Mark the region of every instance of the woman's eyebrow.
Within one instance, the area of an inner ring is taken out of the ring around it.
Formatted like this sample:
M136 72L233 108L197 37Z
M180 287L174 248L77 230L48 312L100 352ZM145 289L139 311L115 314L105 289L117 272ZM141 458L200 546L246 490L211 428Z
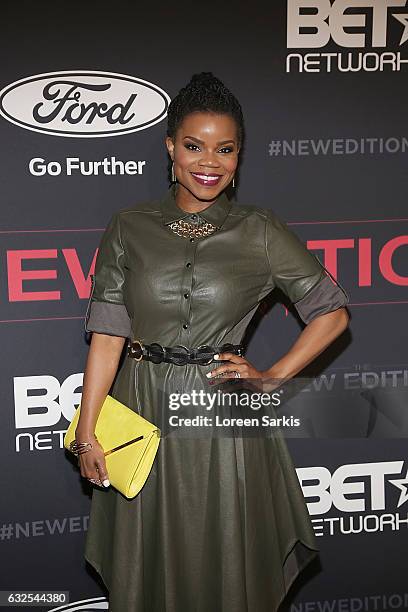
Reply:
M185 136L184 139L187 138L191 139L201 144L204 144L204 141L192 136ZM234 140L232 139L227 139L229 140L220 141L216 144L218 145L230 143L234 143Z

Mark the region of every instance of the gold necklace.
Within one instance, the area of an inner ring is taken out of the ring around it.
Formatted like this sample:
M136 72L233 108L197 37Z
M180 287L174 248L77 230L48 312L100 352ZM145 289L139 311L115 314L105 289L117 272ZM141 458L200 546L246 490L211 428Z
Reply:
M197 223L190 223L180 219L169 224L170 229L176 234L183 237L203 237L207 236L211 234L219 229L218 227L208 222L201 220Z

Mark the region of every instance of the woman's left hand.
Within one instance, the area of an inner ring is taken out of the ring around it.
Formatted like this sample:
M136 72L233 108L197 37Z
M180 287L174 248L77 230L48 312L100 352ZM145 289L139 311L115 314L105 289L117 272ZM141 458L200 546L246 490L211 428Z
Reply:
M211 369L206 375L209 379L209 384L213 385L224 382L228 379L234 379L238 378L243 381L240 386L250 388L248 389L269 393L282 385L285 380L280 378L276 378L272 373L272 369L264 371L258 370L245 358L229 352L218 353L218 360L222 360L227 362L218 367ZM240 375L239 377L235 376L237 371Z
M228 379L238 378L235 373L238 372L241 379L258 379L261 383L266 377L266 373L258 370L244 357L239 356L234 353L228 352L218 353L218 360L222 360L227 362L212 370L205 375L210 379L210 384L214 384L218 382L222 382Z

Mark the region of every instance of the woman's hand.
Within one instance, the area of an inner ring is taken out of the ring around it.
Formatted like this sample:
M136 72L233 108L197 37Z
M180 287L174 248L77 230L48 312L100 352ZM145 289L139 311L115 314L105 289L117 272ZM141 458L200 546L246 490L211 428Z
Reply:
M224 352L217 355L217 360L227 361L228 362L210 371L206 375L210 380L210 384L222 383L227 379L231 379L238 378L235 373L238 372L240 379L250 379L253 383L247 386L254 387L263 391L271 391L280 385L282 381L278 378L275 382L271 380L271 376L269 370L265 371L258 370L244 357L239 356L234 353L228 352Z
M91 483L107 487L109 486L109 482L105 459L104 452L102 447L95 437L95 435L85 435L76 434L76 439L78 443L83 442L90 442L93 448L78 455L78 461L79 463L81 476L88 479Z

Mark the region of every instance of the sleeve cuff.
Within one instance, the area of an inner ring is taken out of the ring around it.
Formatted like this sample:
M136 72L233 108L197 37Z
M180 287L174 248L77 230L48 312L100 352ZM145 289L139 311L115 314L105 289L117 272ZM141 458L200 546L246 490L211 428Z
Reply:
M85 331L90 332L96 332L111 335L126 337L131 337L131 322L125 305L106 302L92 301L90 304L89 311L85 318Z
M293 304L302 319L306 324L310 323L315 317L335 310L344 306L349 303L349 298L346 292L327 274L323 279L318 282L302 299Z

